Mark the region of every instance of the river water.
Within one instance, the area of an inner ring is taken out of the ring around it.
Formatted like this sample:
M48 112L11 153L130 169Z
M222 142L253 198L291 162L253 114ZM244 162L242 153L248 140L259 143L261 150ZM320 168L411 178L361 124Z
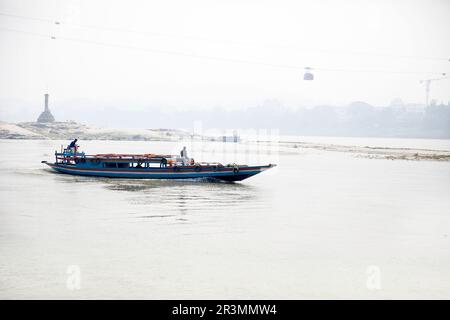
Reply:
M293 150L256 145L228 143L81 141L82 149L89 153L117 152L154 153L178 153L184 144L196 160L216 160L224 162L277 163L278 167L239 183L219 183L191 180L132 180L80 177L54 173L45 168L40 160L53 160L53 152L68 141L24 141L0 140L0 299L93 298L196 299L285 299L342 298L374 299L389 298L450 298L450 162L369 159L348 153L301 149ZM430 141L433 148L450 150L448 141ZM376 144L390 146L393 141L378 139ZM418 147L426 147L426 141L418 141ZM414 140L407 140L404 145L411 146ZM394 146L403 145L397 138Z

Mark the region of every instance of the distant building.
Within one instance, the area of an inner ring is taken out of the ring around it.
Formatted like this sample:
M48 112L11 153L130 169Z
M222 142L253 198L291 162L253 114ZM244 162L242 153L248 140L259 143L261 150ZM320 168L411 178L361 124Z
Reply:
M233 136L222 136L222 141L225 142L236 142L234 143L240 142L240 138L236 130L234 131L233 132Z
M43 112L40 115L37 120L37 122L41 123L45 123L54 122L55 120L48 107L48 104L49 94L46 93L45 96L45 108Z

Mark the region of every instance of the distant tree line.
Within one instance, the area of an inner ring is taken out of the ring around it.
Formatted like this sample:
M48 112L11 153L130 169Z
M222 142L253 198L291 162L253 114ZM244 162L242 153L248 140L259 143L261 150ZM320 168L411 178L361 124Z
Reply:
M120 108L111 108L105 109L106 114L97 112L78 114L73 115L78 121L111 126L153 128L192 128L195 121L202 121L203 128L234 129L278 129L281 134L298 135L343 136L397 137L420 138L450 138L450 104L439 104L434 101L426 109L423 105L415 104L405 104L396 98L388 107L376 107L361 101L354 102L347 106L332 106L322 105L311 108L287 108L276 100L269 100L259 106L234 110L227 110L220 108L204 110L174 111L157 107L148 108L147 111L128 112ZM108 123L104 123L104 119L108 119Z
M241 128L245 129L252 128L275 128L279 129L281 134L304 135L341 136L401 137L416 138L450 138L450 104L439 104L433 103L427 108L416 106L392 105L388 107L375 107L363 102L355 102L346 107L320 106L291 110L278 105L269 104L246 109L245 111L226 111L218 109L214 111L192 112L184 112L174 118L182 117L184 123L201 119L205 128Z

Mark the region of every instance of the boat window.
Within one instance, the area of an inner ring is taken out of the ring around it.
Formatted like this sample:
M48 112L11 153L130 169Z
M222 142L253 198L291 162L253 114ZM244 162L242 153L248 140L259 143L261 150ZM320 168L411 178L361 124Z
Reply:
M130 163L130 167L135 168L141 169L145 167L146 164L141 162L138 162L134 163Z
M128 163L117 163L117 167L120 168L129 168L130 166L130 164Z
M105 168L117 168L117 163L105 162L104 165Z
M160 167L160 164L158 163L149 163L149 167L151 168L156 167Z

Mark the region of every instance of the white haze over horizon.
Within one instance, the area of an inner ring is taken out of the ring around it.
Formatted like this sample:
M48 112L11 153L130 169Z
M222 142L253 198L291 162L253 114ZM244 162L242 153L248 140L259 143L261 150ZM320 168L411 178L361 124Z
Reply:
M359 100L378 106L388 105L393 98L400 97L405 102L424 103L425 89L419 80L440 77L435 74L394 74L389 71L420 72L450 72L450 41L450 0L375 1L251 1L114 1L0 0L0 13L58 21L60 25L43 21L0 15L0 121L33 121L43 108L43 93L50 92L50 110L61 119L61 113L70 109L70 114L101 113L107 118L109 108L145 114L154 109L165 109L169 111L223 108L238 110L256 106L274 98L290 109L325 104L340 106ZM447 103L450 99L450 80L441 80L431 84L431 98ZM314 71L315 81L303 81L302 69L269 66L276 65L336 69L341 71ZM56 36L56 40L41 36L18 33L10 30L18 30ZM404 56L445 58L444 60L408 58ZM388 72L346 72L346 70L372 70ZM85 42L64 40L60 38L80 39ZM246 60L252 63L231 62L230 60ZM139 31L126 33L123 29Z

